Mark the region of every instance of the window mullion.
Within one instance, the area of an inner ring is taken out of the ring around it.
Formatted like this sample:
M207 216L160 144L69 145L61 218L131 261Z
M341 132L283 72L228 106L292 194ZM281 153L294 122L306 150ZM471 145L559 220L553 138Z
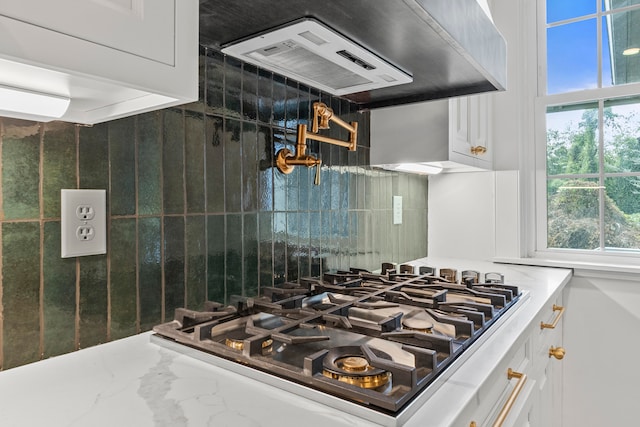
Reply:
M596 38L597 36L596 44L597 48L596 52L597 56L597 88L603 88L602 75L602 66L603 58L602 54L603 50L602 41L603 32L602 23L602 12L598 6L596 17Z
M605 195L606 189L604 179L604 102L601 98L598 102L598 137L599 171L599 187L600 185L599 194L599 227L600 247L603 252L606 244L605 239Z

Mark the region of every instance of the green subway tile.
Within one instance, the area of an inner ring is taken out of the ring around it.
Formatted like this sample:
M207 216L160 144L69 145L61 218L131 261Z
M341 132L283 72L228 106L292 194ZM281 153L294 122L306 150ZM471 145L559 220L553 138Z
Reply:
M162 263L161 250L162 246L161 237L161 221L159 217L146 217L138 219L138 263L140 310L140 330L149 330L155 325L162 321ZM174 319L171 315L167 320Z
M309 212L300 212L298 215L298 242L299 264L299 271L300 277L309 277L311 272L311 267L310 256L311 252L310 239L310 217Z
M323 183L321 180L319 185L315 185L314 182L316 174L316 168L313 168L310 172L310 177L308 185L306 188L308 194L305 196L308 201L308 210L313 211L319 211L321 208L323 189L322 187ZM322 174L322 168L321 170L321 176Z
M258 73L257 68L253 65L245 63L243 64L242 81L242 92L241 97L242 111L242 115L245 120L255 121L257 118L259 105L258 92Z
M40 309L39 297L40 287L40 272L38 267L40 262L40 233L39 222L23 222L21 223L3 223L2 228L2 247L3 259L2 268L3 290L3 306L4 330L3 341L4 361L3 368L6 369L35 361L40 359L40 321L39 317Z
M258 202L260 211L269 211L273 210L274 203L273 198L273 170L274 172L273 161L274 155L273 150L271 129L267 126L259 126L257 130L258 183Z
M362 207L358 205L359 197L363 197L363 193L359 193L359 184L361 180L357 168L357 157L360 152L347 152L348 171L345 175L347 179L348 203L350 208L355 209L362 209Z
M257 210L258 204L258 173L257 150L257 128L255 123L242 123L242 145L241 149L242 163L242 178L243 182L242 189L242 210L245 212L252 212Z
M272 96L272 119L271 123L275 126L284 128L285 124L286 89L285 78L279 75L273 75Z
M84 257L78 258L80 262L80 302L79 309L80 313L79 342L80 348L84 348L106 342L108 338L108 299L107 260L105 255L96 255L94 256Z
M60 258L60 221L53 221L44 223L43 272L44 282L43 286L44 340L44 357L50 357L70 352L75 350L75 325L76 303L76 258Z
M309 201L311 189L313 185L316 170L315 167L309 168L300 166L298 176L298 210L303 211L309 211L310 201Z
M299 175L306 172L306 167L298 166L289 174L285 176L286 188L286 210L290 212L299 210L298 209L300 195Z
M223 213L225 208L225 189L224 164L223 123L223 119L218 117L211 116L207 116L205 121L206 163L206 209L208 213Z
M184 217L164 217L164 271L165 287L164 291L165 299L165 316L172 319L175 308L185 307L185 251L184 247L185 231L185 226Z
M152 112L138 116L137 121L138 163L138 213L141 215L156 215L162 213L162 161L161 126L161 112Z
M323 166L321 169L321 183L319 187L320 210L327 211L331 209L332 188L333 176L336 172L334 167L327 167ZM323 163L325 159L323 156Z
M284 212L275 212L273 216L273 276L274 284L280 284L286 281L287 262L286 258L287 254L287 214Z
M83 127L79 128L79 188L100 189L109 189L109 152L108 135L109 123L103 123L90 127Z
M272 73L259 68L258 73L259 77L258 78L258 120L263 123L270 123L272 112Z
M135 158L135 117L127 117L129 118L120 119L109 123L109 148L111 185L110 186L110 211L112 215L131 215L136 213L136 207Z
M18 131L13 135L4 135L2 149L2 191L4 214L5 219L26 219L39 217L39 173L40 151L40 132L33 134L39 128L31 126L23 137Z
M224 95L225 113L239 117L241 113L241 101L240 99L242 91L242 63L236 59L225 55L224 76Z
M207 246L205 216L188 216L186 219L186 234L187 266L186 289L187 299L186 306L191 309L202 309L204 303L206 299L206 262Z
M320 218L321 224L320 228L321 232L320 241L320 251L318 251L322 254L321 263L321 271L324 272L328 271L330 267L331 259L330 261L329 256L331 249L331 213L328 211L323 211Z
M205 140L204 123L204 117L202 114L190 113L185 114L185 166L186 182L185 180L187 203L187 212L192 213L204 213L205 209L205 183L204 144Z
M321 275L321 259L322 255L321 248L322 225L321 220L321 212L310 212L309 217L309 223L310 255L310 276L316 277Z
M257 214L253 213L244 215L243 224L243 283L246 296L257 296L259 288L258 266L259 262L258 255L258 218Z
M364 199L364 203L363 208L369 210L370 210L372 206L371 197L371 177L369 168L366 166L360 166L359 173L360 173L359 178L360 176L359 184L362 188L362 192ZM364 155L359 157L366 157L366 160L360 162L368 163L368 149L363 149Z
M273 209L276 211L285 211L287 207L287 201L286 197L287 193L287 177L281 172L277 169L273 167Z
M295 130L297 126L298 122L298 108L300 101L299 96L298 83L293 80L287 79L286 92L285 120L285 127L290 130Z
M226 252L225 263L225 274L226 280L227 298L236 295L244 295L242 279L243 279L243 265L242 261L243 239L242 215L238 214L228 214L226 220L226 233L225 248Z
M169 109L164 111L163 129L163 194L164 212L170 214L184 212L184 158L183 154L184 148L184 123L182 111L174 109Z
M224 180L225 202L225 212L240 212L242 201L242 169L241 146L241 122L235 120L225 119L224 158Z
M286 245L287 281L295 281L300 278L299 269L300 260L299 237L299 214L296 212L287 212L286 217L287 224L286 225L286 231L287 235L286 240Z
M207 282L207 300L224 303L226 295L225 280L225 215L209 215L207 218Z
M223 113L224 109L224 55L221 53L214 50L207 50L206 59L207 80L206 85L206 92L205 97L207 108L211 111Z
M128 219L112 219L110 226L110 289L111 311L111 339L117 339L132 335L137 332L137 308L136 271L136 260L134 255L136 251L136 222L134 218Z
M270 212L261 212L258 216L259 260L259 283L260 289L273 286L273 214Z
M60 217L60 189L65 188L76 188L76 127L72 124L55 122L55 123L45 125L45 132L43 146L43 188L44 216L48 218Z

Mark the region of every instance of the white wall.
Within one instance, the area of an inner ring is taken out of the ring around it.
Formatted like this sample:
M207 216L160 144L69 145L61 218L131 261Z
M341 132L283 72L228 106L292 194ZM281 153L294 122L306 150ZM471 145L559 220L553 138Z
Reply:
M435 175L429 176L428 211L428 255L435 257L451 257L490 260L494 255L494 172L470 172Z

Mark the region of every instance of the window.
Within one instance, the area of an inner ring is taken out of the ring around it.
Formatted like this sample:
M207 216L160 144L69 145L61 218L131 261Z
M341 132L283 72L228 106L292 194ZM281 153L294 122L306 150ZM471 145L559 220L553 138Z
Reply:
M571 253L600 253L616 255L640 255L640 0L541 0L538 38L542 61L546 61L546 73L540 73L538 85L538 110L544 121L544 135L537 137L544 142L539 148L544 151L539 158L544 159L546 174L539 174L537 204L544 207L538 210L537 250Z

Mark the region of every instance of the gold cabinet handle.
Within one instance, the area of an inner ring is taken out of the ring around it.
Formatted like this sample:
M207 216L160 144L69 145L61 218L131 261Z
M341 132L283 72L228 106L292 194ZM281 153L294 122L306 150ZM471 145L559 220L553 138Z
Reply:
M527 379L527 375L523 373L516 372L509 368L507 374L507 378L510 380L516 378L519 380L509 396L506 402L495 421L492 427L501 427L509 413L517 398L519 394L522 390ZM470 423L470 427L477 427L475 420Z
M565 354L566 353L564 348L562 347L555 347L555 349L552 345L549 350L549 357L554 357L559 360L561 360L564 358Z
M553 322L553 323L549 324L547 323L541 322L541 326L540 324L541 329L549 328L550 329L554 329L557 325L565 310L565 307L559 306L558 306L554 304L553 307L553 312L557 311L559 312Z
M516 372L509 368L507 374L509 380L515 378L519 379L517 383L499 414L493 426L494 427L501 427L509 413L519 394L522 390L527 379L527 375L523 373Z
M487 152L487 148L483 146L473 146L470 148L471 154L476 155L481 155L486 153Z

